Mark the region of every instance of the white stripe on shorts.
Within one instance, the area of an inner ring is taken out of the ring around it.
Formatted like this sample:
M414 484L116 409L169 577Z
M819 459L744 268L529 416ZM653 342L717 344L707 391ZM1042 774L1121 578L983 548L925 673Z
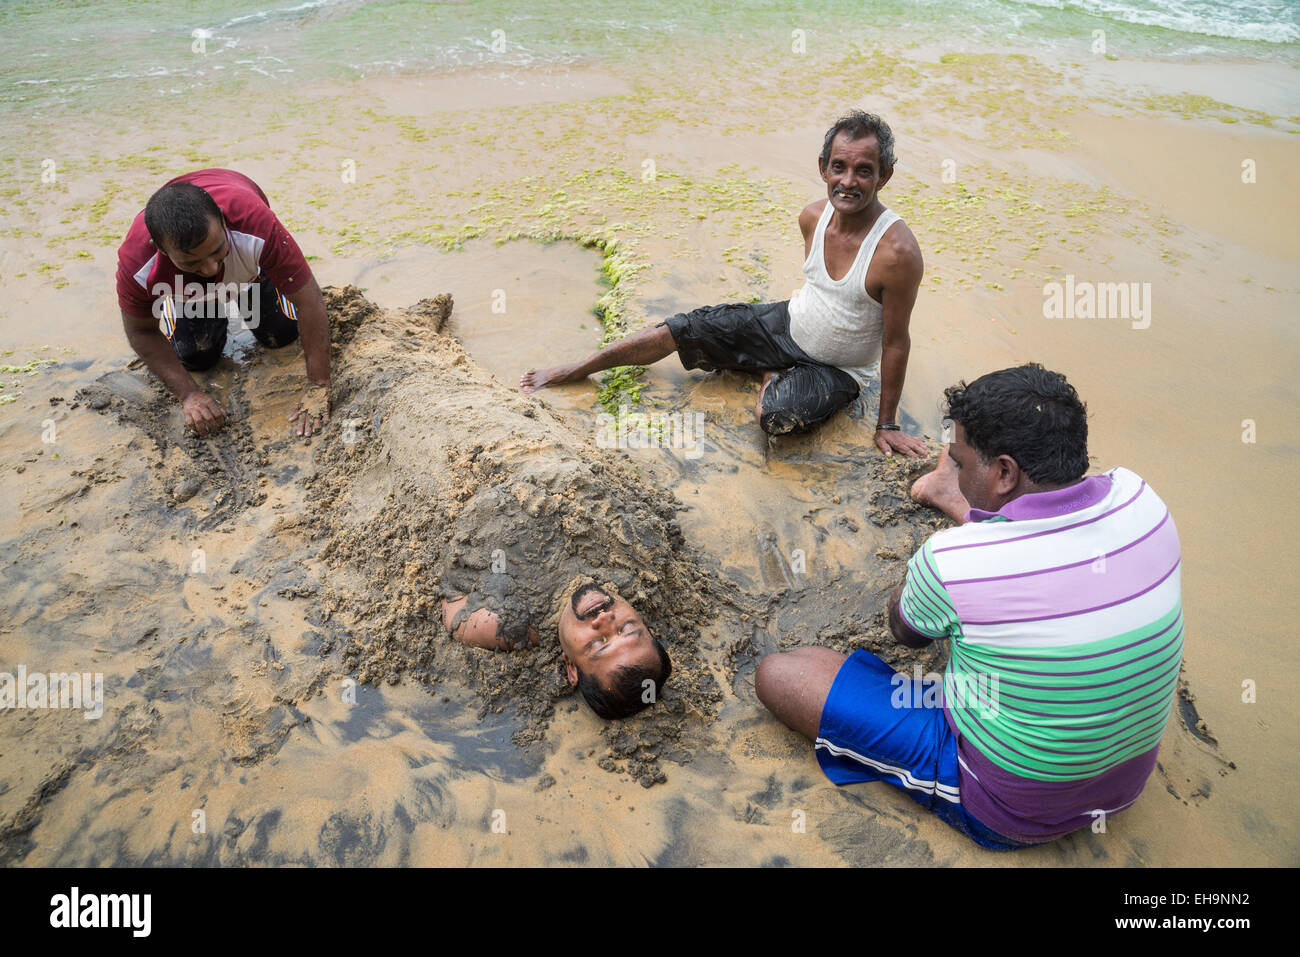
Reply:
M936 781L926 781L914 778L909 769L892 766L864 756L849 749L840 747L819 736L815 743L815 748L822 748L837 756L845 756L877 770L897 776L907 788L937 795L954 804L960 804L959 788L941 784Z

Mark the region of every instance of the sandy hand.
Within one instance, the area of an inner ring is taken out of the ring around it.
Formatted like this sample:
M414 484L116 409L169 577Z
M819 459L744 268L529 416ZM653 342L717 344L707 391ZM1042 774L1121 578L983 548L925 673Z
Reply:
M304 393L298 405L298 410L289 417L290 422L298 422L297 436L310 437L328 422L331 410L330 391L329 384L321 385L312 383Z
M875 444L886 456L890 456L894 452L901 452L912 458L922 458L929 454L929 450L923 440L898 430L878 430L875 434Z
M217 432L224 426L227 414L223 407L212 397L201 391L194 391L183 400L182 407L186 426L193 429L202 437Z

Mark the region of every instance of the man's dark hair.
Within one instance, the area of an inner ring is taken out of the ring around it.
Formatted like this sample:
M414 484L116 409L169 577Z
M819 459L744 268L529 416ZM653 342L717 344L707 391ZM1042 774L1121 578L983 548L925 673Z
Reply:
M881 172L887 172L895 166L894 139L890 126L879 116L860 110L854 110L841 116L827 132L820 157L823 163L829 163L833 141L842 132L848 133L851 141L873 135L878 144Z
M614 671L610 687L603 688L595 678L579 670L578 688L587 703L597 715L606 720L622 719L638 713L659 698L672 670L671 663L666 648L657 637L652 640L658 654L658 667L626 666ZM646 700L647 681L653 682L653 694Z
M211 220L224 221L220 210L210 195L200 187L187 183L174 183L162 187L151 196L145 208L145 225L155 245L161 249L164 240L178 251L189 251L201 245L208 236Z
M1079 481L1088 469L1086 407L1063 375L1033 363L986 374L968 385L964 383L946 389L947 417L962 425L966 441L986 463L1004 454L1010 456L1035 484L1053 486Z

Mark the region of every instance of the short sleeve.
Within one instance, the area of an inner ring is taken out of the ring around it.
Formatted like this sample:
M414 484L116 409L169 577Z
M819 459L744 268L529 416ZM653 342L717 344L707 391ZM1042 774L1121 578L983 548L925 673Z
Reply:
M270 233L263 246L258 264L278 292L287 296L296 293L311 280L312 273L296 241L274 214L270 214L272 222Z
M906 624L919 634L936 639L943 639L961 636L961 624L951 599L938 574L933 554L932 536L909 561L906 582L900 597L899 608L901 616Z
M119 253L119 262L116 277L116 288L119 307L121 311L132 317L148 319L153 317L153 301L144 289L135 281L132 269L123 253Z
M143 319L154 318L154 299L137 276L152 264L157 254L146 230L142 211L135 218L117 252L116 288L118 303L121 311L130 316Z

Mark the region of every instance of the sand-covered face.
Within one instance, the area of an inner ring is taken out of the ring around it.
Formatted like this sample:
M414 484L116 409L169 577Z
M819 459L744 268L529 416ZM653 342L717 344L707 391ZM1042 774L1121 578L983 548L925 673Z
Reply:
M880 166L879 145L875 135L854 138L847 132L840 132L833 141L828 161L818 159L821 175L828 188L828 199L833 208L843 215L852 216L864 213L875 202L878 191L886 184L892 175L892 170L882 171Z
M624 668L645 668L658 672L659 654L649 630L633 606L619 596L607 591L594 583L587 583L576 589L563 604L558 629L569 685L577 686L581 673L590 676L603 687L609 688L616 672Z

